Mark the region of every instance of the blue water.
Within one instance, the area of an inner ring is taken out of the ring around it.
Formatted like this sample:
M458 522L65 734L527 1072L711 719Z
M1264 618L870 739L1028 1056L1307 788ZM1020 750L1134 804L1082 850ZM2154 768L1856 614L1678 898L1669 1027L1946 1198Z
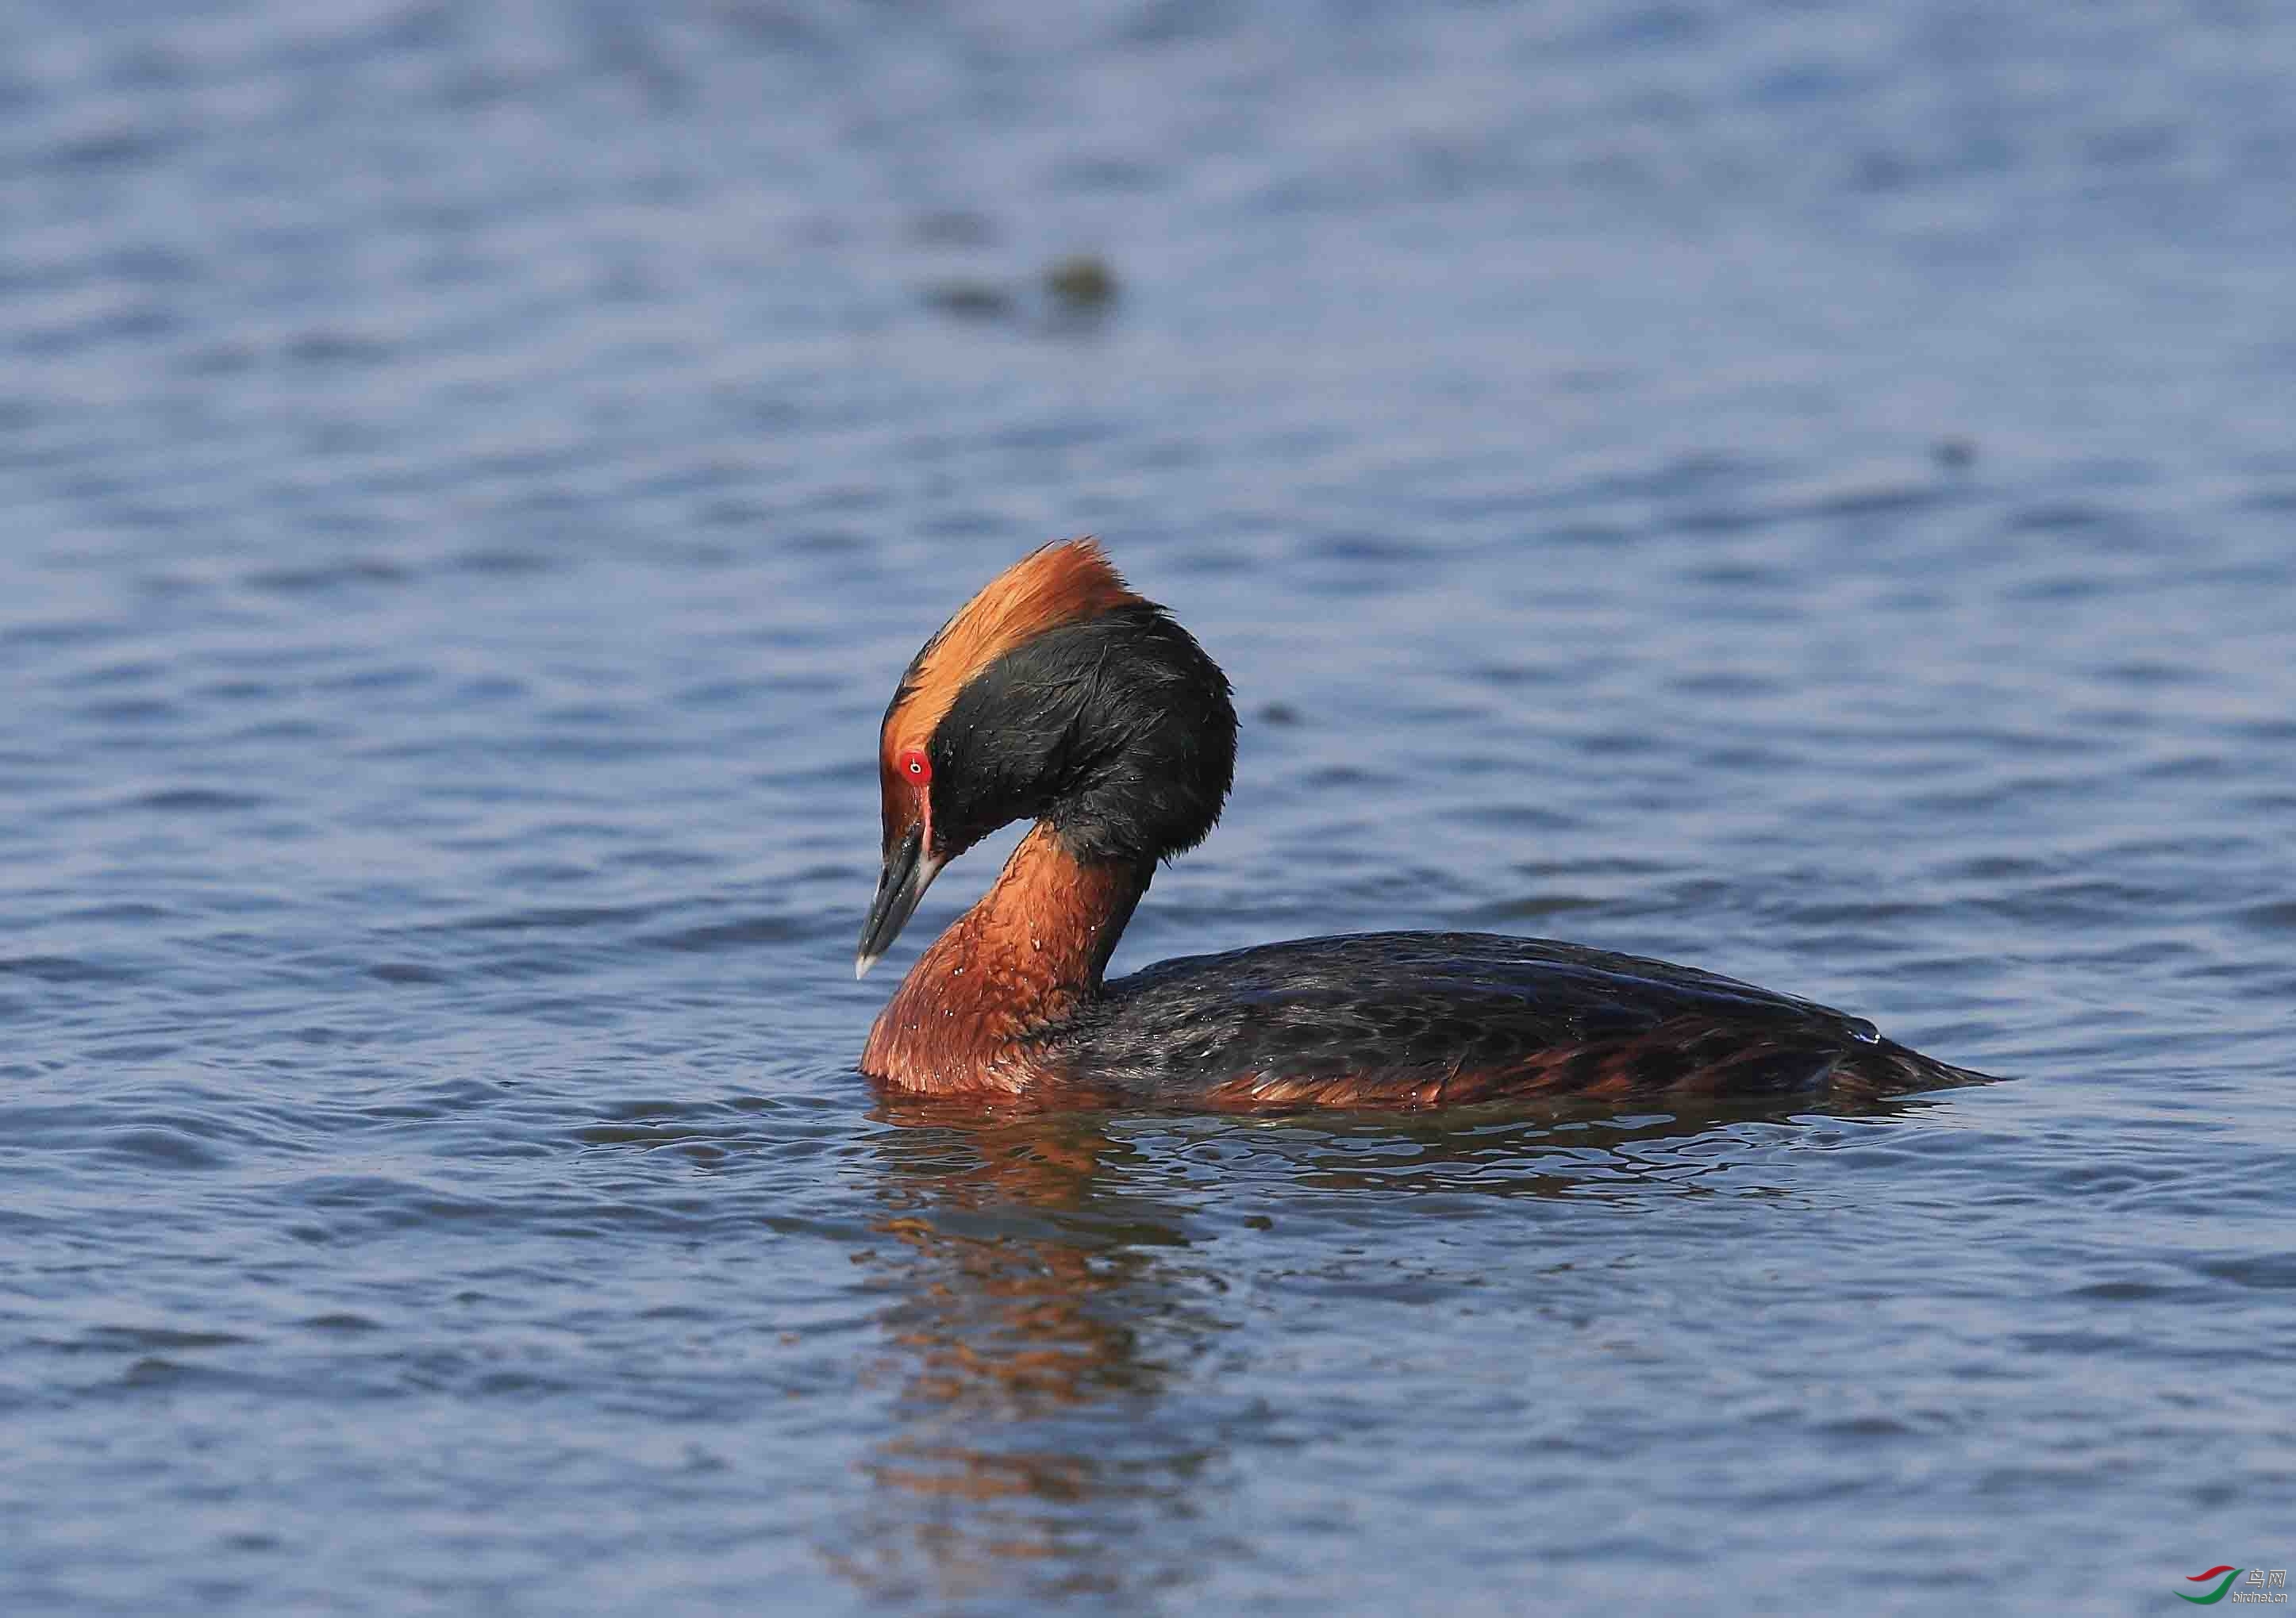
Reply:
M18 7L0 31L0 1612L16 1614L1006 1612L2162 1611L2192 1573L2296 1556L2296 19L2267 4L1316 6L275 4ZM1664 955L1844 1006L1938 1057L2017 1078L1850 1116L1789 1109L1591 1119L1002 1117L885 1102L852 1066L889 980L988 878L1001 844L954 868L877 977L849 975L876 859L874 725L906 658L970 590L1034 543L1090 531L1234 676L1247 730L1222 829L1156 884L1117 965L1324 930L1472 926ZM1046 272L1085 254L1113 274L1111 298L1063 298Z

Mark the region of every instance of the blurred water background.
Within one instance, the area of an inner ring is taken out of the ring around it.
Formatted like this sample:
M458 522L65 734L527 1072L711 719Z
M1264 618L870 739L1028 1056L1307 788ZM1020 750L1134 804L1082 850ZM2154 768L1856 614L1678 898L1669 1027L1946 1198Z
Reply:
M2296 863L2295 13L2267 4L84 4L0 14L0 1610L11 1614L1172 1611L2158 1612L2198 1569L2296 1556ZM1928 1051L2020 1080L1849 1117L1800 1110L1590 1119L988 1118L884 1103L852 1064L891 977L988 877L995 849L955 869L880 976L849 971L875 865L874 724L905 659L965 594L1027 547L1090 531L1234 676L1248 729L1227 823L1151 894L1118 965L1306 933L1430 925L1533 933L1669 956L1846 1006Z

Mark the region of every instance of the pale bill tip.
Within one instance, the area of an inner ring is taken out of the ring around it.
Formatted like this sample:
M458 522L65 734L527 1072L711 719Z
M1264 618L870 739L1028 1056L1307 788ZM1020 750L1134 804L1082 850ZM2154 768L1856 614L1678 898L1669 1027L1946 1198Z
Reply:
M865 977L871 968L882 957L882 952L876 954L862 953L856 958L855 977L857 980Z

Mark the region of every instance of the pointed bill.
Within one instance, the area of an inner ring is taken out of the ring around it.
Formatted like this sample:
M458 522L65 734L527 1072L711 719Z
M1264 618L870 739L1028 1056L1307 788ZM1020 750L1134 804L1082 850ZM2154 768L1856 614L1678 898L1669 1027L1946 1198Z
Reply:
M898 937L941 867L941 862L927 857L923 853L924 833L922 826L912 826L898 846L887 855L878 887L861 935L856 965L856 978L864 977Z

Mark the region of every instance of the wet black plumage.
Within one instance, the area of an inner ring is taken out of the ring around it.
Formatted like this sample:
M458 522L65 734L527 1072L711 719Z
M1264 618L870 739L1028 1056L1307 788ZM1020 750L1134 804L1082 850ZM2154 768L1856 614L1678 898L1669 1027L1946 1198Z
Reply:
M1046 820L1079 857L1155 862L1200 844L1216 821L1232 781L1238 725L1227 679L1196 641L1160 607L1143 602L1044 632L993 661L962 689L931 739L934 819L939 839L951 855L1014 820Z
M1616 1099L1689 1094L1788 1095L1823 1091L1868 1094L1972 1082L1982 1076L1933 1062L1882 1038L1867 1020L1694 968L1554 941L1456 932L1390 932L1303 939L1162 962L1106 985L1103 997L1078 1016L1037 1036L1043 1060L1143 1102L1182 1100L1227 1087L1230 1099L1313 1105L1318 1090L1339 1088L1456 1103L1505 1094L1595 1092Z

